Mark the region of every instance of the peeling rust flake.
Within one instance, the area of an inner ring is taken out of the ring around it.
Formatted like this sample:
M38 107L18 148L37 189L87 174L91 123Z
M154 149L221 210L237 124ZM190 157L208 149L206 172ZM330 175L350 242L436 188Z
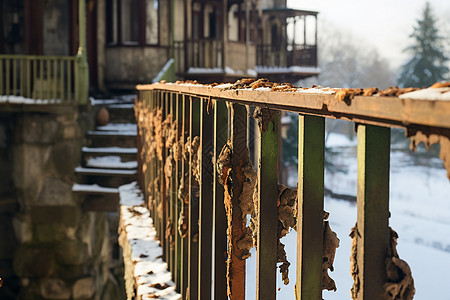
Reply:
M450 181L450 138L446 136L436 135L438 134L432 134L428 135L420 131L415 132L408 132L408 136L410 137L410 150L416 151L418 145L423 142L425 145L427 150L429 151L431 144L440 144L440 154L439 156L443 163L447 171L447 176Z
M388 252L388 256L386 259L386 270L388 281L384 286L386 299L399 300L413 300L415 292L414 281L412 277L412 273L410 267L404 260L400 259L396 248L397 244L398 234L390 227L390 242Z

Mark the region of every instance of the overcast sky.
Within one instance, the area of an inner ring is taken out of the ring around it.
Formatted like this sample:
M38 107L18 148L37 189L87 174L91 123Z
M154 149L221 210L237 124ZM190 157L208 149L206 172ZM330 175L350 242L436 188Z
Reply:
M331 23L335 29L341 29L350 33L354 36L356 40L361 39L373 44L378 50L383 57L389 59L393 67L397 67L403 63L408 56L401 51L407 46L411 44L409 37L417 20L421 15L426 2L425 0L379 0L375 1L359 0L288 0L288 6L294 8L319 11L319 32L327 29L320 26ZM429 0L435 16L439 18L439 25L442 29L439 34L450 38L450 0Z

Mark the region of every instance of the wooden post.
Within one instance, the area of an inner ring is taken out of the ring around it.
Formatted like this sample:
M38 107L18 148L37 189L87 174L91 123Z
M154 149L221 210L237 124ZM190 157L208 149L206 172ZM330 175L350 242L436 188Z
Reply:
M224 191L223 186L219 183L218 178L217 169L215 165L214 166L213 188L214 192L213 200L214 199L213 213L214 259L213 290L213 299L220 300L227 300L227 282L226 277L227 269L226 265L227 249L227 237L226 233L227 227L226 213L224 203ZM216 101L214 105L214 157L216 162L223 146L226 144L228 136L228 110L224 101Z
M383 285L387 281L385 265L385 261L390 239L389 222L389 175L390 153L390 128L386 128L369 125L360 125L357 127L358 143L357 151L358 165L357 217L358 240L357 249L357 262L360 284L360 288L356 295L358 300L384 299L383 294Z
M259 203L258 208L257 245L256 299L276 299L277 235L278 216L277 209L278 185L277 171L278 165L278 144L279 122L279 112L267 109L261 109L262 115L259 121L259 127L260 131L258 145L258 156L259 160L258 173L258 185Z
M325 119L321 117L305 115L299 115L298 181L297 249L297 275L296 292L297 300L313 300L322 299L322 268L323 246L323 208L324 186L324 157L325 141L324 137L325 127Z

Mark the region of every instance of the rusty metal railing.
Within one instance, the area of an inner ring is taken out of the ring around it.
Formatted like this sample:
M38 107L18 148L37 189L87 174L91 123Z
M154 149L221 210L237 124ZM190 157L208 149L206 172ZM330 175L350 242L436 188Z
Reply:
M258 299L276 299L276 265L281 262L280 271L286 281L288 265L280 239L291 227L297 229L296 299L322 299L322 289L335 289L333 280L328 277L327 270L332 267L336 245L336 236L329 226L324 208L324 176L325 118L339 118L357 123L358 146L357 150L358 168L357 224L352 230L351 274L354 280L352 299L390 299L386 293L394 293L399 286L408 298L414 293L408 265L399 258L395 248L396 235L389 227L389 187L390 127L405 127L415 146L420 141L441 143L441 154L450 176L450 101L428 100L379 96L358 96L322 89L288 92L225 86L208 86L189 84L153 84L138 86L136 110L139 132L139 157L140 183L163 248L163 259L167 262L177 289L185 299L224 299L229 295L233 299L245 299L245 260L249 255L249 249L256 245L257 251L256 291ZM298 191L279 186L277 176L279 113L283 110L299 113ZM257 139L257 164L253 165L249 159L247 129L250 110L259 124ZM403 275L393 279L387 268ZM247 227L247 216L252 220ZM399 269L399 261L405 264Z

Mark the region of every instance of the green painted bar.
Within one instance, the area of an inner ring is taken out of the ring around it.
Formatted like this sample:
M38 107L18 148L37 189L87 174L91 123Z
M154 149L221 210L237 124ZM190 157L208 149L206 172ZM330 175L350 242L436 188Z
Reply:
M323 210L324 188L324 169L325 129L325 119L321 117L303 115L299 115L298 182L297 243L297 278L296 289L297 300L313 300L322 299L322 267L323 245Z
M167 223L167 194L164 169L166 157L165 138L163 134L162 156L162 160L160 162L159 174L160 182L160 193L161 199L160 199L162 206L162 217L160 226L161 245L163 249L163 260L168 264L168 253L169 251L165 232ZM164 122L167 116L168 108L167 103L168 105L167 96L167 92L162 92L158 95L160 95L160 106L162 109L162 122Z
M33 76L32 80L33 84L33 91L37 90L36 89L37 76L38 72L37 73L38 67L37 60L33 60ZM33 92L31 96L34 99L38 98L37 97L34 92Z
M12 78L13 84L12 95L16 95L17 93L17 59L14 58L13 61L13 73Z
M360 289L357 295L358 300L368 300L383 299L383 285L387 281L385 265L385 260L390 238L389 223L389 178L390 156L390 128L379 127L370 125L361 125L357 126L358 144L357 150L358 166L357 219L358 231L360 236L357 247L357 260L360 277Z
M214 269L213 278L213 298L219 300L227 300L227 282L226 278L227 270L226 260L227 254L227 234L226 236L227 224L226 213L224 203L224 187L219 183L218 178L217 169L214 164L213 172L214 176L213 185L213 197L214 201L213 210L213 231L214 245L213 249L214 253L213 258L213 265ZM224 101L215 101L214 106L214 154L215 160L216 162L222 148L226 144L228 137L228 110Z
M39 96L36 98L41 99L45 98L44 97L43 94L43 90L44 72L44 60L41 59L39 62L40 63L39 76L38 86Z
M0 78L0 94L4 94L3 77L2 75ZM4 68L3 65L4 59L0 58L0 74L3 74L4 70L2 69Z
M172 157L172 173L170 179L170 185L168 195L169 213L169 217L171 222L172 228L175 224L176 187L175 164L173 158L173 154L171 148L170 150ZM169 245L170 252L169 267L172 277L172 279L175 283L175 247L174 242L175 236L171 236L171 241ZM173 93L169 93L169 104L170 108L169 112L172 117L172 122L175 122L175 110L176 112L175 104L176 106L175 100L175 96Z
M55 99L55 101L58 97L57 96L58 89L57 80L57 76L58 60L53 60L53 77L50 84L51 84L51 88L53 93L53 99ZM61 100L63 100L62 98Z
M245 106L235 103L229 103L231 118L231 131L232 149L233 147L231 162L232 160L232 188L233 194L231 199L232 211L232 224L235 224L230 232L232 249L231 248L229 283L230 281L230 292L234 299L239 300L245 299L245 282L246 264L245 260L241 258L238 252L237 243L244 235L245 228L240 224L245 224L242 218L242 212L239 205L240 202L239 197L242 193L243 185L242 179L240 180L243 176L241 167L248 163L249 159L246 140L247 136L247 112Z
M193 171L193 156L190 152L189 157L189 215L188 252L188 262L189 260L188 269L188 279L189 295L190 299L197 299L199 294L198 287L198 278L199 274L198 265L199 257L198 234L198 224L199 214L198 197L193 187L195 185ZM196 98L190 97L189 106L190 104L190 116L189 129L191 144L195 136L199 136L200 126L200 101Z
M186 236L185 238L181 238L181 250L182 254L181 261L181 291L182 299L186 299L187 294L188 282L188 237ZM190 117L189 108L189 100L187 96L183 94L182 105L182 140L184 145L186 141L186 135L189 128ZM185 160L183 155L182 164L182 171L181 169L182 175L181 180L183 181L182 184L185 184L186 180L185 179L188 166L189 162ZM182 210L184 214L187 210L186 206L187 204L182 201ZM188 187L184 186L185 192Z
M175 281L176 290L179 294L181 291L180 284L181 286L181 276L182 250L181 246L182 242L178 230L179 223L178 218L180 214L182 205L178 197L178 190L180 186L180 179L182 175L181 168L181 161L176 161L175 166L175 171L174 175L175 183L175 195L174 193L175 209L174 225L175 235ZM176 139L177 144L181 140L180 132L181 134L182 118L182 104L181 102L182 96L178 94L175 94L175 100L176 106L175 115L175 119L178 125L178 133Z
M74 101L74 98L72 94L72 70L73 70L72 66L73 62L72 61L68 61L67 66L67 76L68 78L67 83L68 81L67 91L68 99L71 99L69 100Z
M7 73L6 80L6 95L10 95L10 61L8 58L6 61L6 75Z
M26 62L26 70L27 68L26 75L26 96L27 98L31 98L31 83L32 79L31 78L31 63L29 59L27 59ZM1 87L0 89L1 91Z
M60 76L59 80L60 86L60 99L64 101L65 101L69 100L65 97L64 88L64 70L65 62L66 61L62 60L60 62Z
M213 180L213 173L214 165L212 164L213 146L213 132L214 124L213 111L211 99L202 99L200 114L201 118L200 123L200 143L201 147L200 178L199 218L199 268L199 287L199 300L208 299L211 297L212 250L212 232L213 216L211 213L213 210Z
M25 67L26 67L24 59L20 59L20 66L19 79L20 91L20 95L24 96L26 97L25 93L26 81L26 77L25 79L26 74Z
M257 246L256 295L256 299L276 299L276 278L277 256L277 237L278 215L277 211L278 185L277 171L278 165L278 144L279 122L279 112L262 108L261 110L262 116L259 122L258 157L259 157L258 172L258 186L259 202L258 209Z

